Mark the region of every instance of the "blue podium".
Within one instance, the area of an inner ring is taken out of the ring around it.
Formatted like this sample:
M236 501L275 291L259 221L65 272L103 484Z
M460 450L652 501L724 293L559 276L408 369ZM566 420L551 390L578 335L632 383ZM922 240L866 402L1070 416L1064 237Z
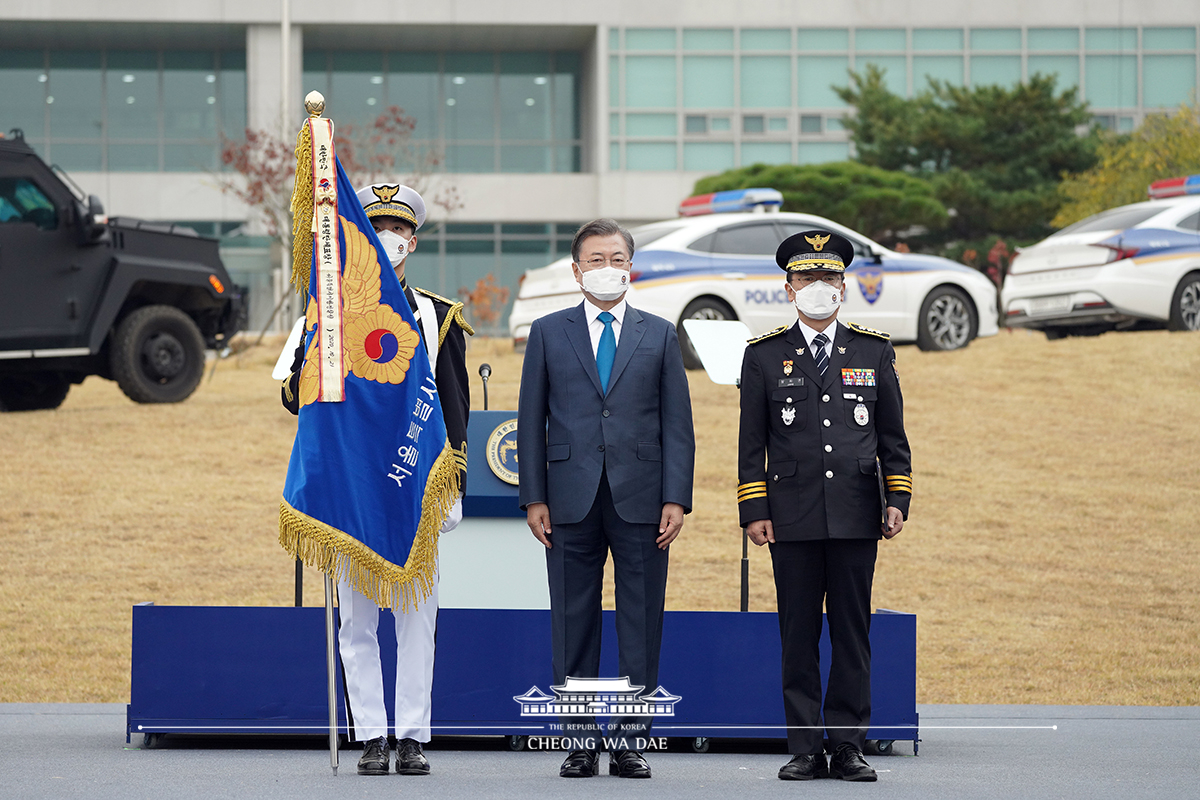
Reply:
M515 413L496 411L471 413L468 489L461 526L441 539L438 630L432 706L434 735L557 736L555 716L525 714L530 707L516 698L552 693L548 598L543 547L529 534L515 496L515 437ZM127 714L127 734L324 734L328 731L323 609L287 607L162 607L144 603L133 608L131 696ZM664 623L660 678L663 690L677 699L654 723L652 735L705 741L714 738L782 739L785 735L780 676L781 650L775 613L668 611ZM912 614L881 610L872 615L873 711L868 740L918 742L915 684L916 619ZM614 612L604 612L602 675L618 677ZM394 628L384 611L379 633L382 652L394 650ZM395 660L383 658L385 684L394 680ZM829 670L827 631L822 648L823 678ZM338 686L339 724L345 729L344 699ZM385 691L390 713L393 693Z

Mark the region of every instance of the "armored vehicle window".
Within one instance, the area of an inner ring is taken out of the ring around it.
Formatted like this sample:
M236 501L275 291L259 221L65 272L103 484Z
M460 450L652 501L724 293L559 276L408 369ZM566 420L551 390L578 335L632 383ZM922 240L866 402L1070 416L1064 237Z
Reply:
M9 223L20 222L31 223L45 230L53 230L58 226L57 213L53 204L35 184L24 178L0 178L0 223Z
M774 255L781 240L772 222L764 222L729 227L718 230L712 252L727 254L765 255Z

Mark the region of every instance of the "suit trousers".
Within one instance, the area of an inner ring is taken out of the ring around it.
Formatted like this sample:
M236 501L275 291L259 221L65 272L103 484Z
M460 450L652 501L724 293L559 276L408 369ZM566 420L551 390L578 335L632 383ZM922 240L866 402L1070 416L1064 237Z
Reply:
M338 583L339 618L338 636L348 708L347 716L353 741L365 741L387 735L388 727L378 634L379 609L375 602L358 592L345 580ZM396 641L395 734L397 739L411 738L423 743L430 741L431 698L438 603L436 578L431 595L407 612L394 612Z
M871 592L878 545L877 539L827 539L823 540L777 542L770 545L776 587L782 648L782 684L790 754L814 754L822 752L822 726L832 748L847 741L863 749L871 711L871 653L869 637ZM822 604L826 606L831 645L831 664L821 723L822 695L819 646L822 629Z
M551 606L553 675L556 685L562 685L566 678L599 678L600 674L602 581L608 551L613 555L619 675L602 677L628 677L632 685L646 687L639 695L653 691L657 687L669 550L657 548L658 524L628 524L616 513L606 474L602 474L594 502L584 519L574 524L554 524L551 510L552 548L546 551ZM651 721L649 716L611 717L608 728L609 736L624 737L628 746L613 749L643 749L635 739L648 737ZM565 736L584 740L578 749L597 749L600 732L594 717L561 717Z

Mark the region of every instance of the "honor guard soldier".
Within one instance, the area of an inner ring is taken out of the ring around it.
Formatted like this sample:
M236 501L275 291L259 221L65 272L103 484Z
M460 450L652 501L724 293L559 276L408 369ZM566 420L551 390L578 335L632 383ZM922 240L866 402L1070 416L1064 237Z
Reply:
M449 444L454 449L460 466L460 484L465 492L469 390L465 359L465 334L474 334L463 316L463 304L407 284L404 262L417 246L416 232L426 219L425 203L416 191L400 184L376 184L362 188L356 194L401 284L418 325L437 386ZM377 631L379 608L344 580L338 586L340 619L339 642L348 705L347 714L352 738L365 744L358 766L359 774L383 775L390 771L387 716ZM395 699L396 773L412 775L428 775L430 768L421 746L430 740L431 693L437 608L437 580L429 597L405 613L396 612L397 661ZM298 413L298 383L304 355L304 342L302 338L288 379L283 382L283 405L294 414ZM440 531L450 532L463 517L460 497Z
M738 505L740 522L755 545L770 544L776 588L783 656L783 696L791 761L779 770L779 779L796 780L830 777L856 781L875 781L877 776L861 755L871 712L869 631L871 592L878 539L898 535L907 517L912 490L910 449L904 429L902 397L889 335L836 319L845 296L844 271L855 255L851 243L834 232L814 230L788 237L777 250L776 261L786 274L786 290L799 319L750 341L745 351L741 374ZM819 652L823 603L826 607L833 658L823 708ZM823 748L823 726L832 756L827 764Z

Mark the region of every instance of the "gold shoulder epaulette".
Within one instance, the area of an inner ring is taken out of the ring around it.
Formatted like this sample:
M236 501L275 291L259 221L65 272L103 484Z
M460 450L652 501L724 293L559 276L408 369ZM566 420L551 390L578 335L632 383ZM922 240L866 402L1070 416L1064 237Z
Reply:
M469 335L474 335L474 330L466 321L463 312L464 306L462 302L451 300L421 287L411 286L412 289L432 299L446 304L451 307L446 314L439 331L439 346L443 344L451 324L455 322Z
M451 300L426 289L415 286L411 286L412 289L428 297L451 306L455 305L457 301Z
M782 325L759 336L748 340L748 344L755 344L782 333L786 331L789 326L785 325Z
M847 326L854 331L885 340L890 340L890 334L860 325L860 324L851 322Z

